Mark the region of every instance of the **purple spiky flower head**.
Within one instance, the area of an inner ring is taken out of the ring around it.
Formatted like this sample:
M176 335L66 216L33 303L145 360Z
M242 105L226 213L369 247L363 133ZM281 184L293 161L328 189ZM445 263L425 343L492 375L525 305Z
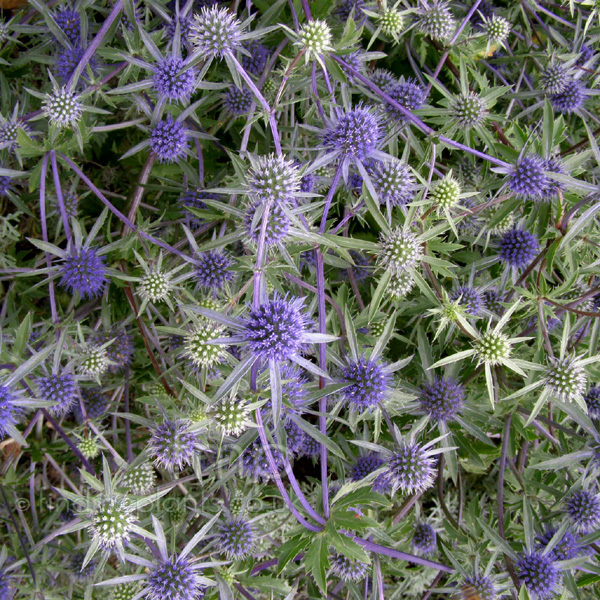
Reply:
M456 23L447 2L443 0L434 0L429 4L423 2L417 13L417 28L421 33L430 37L434 40L444 41L451 37L456 27Z
M63 8L54 14L54 19L59 28L60 28L72 45L77 45L80 40L81 31L80 16L77 11L67 8Z
M418 522L415 526L411 543L415 549L424 555L429 555L434 553L437 548L437 535L435 529L429 524L425 522Z
M363 25L367 19L367 15L362 10L365 6L365 0L339 0L334 11L335 15L345 24L351 16L356 23L360 25Z
M383 133L379 116L374 113L372 109L359 105L353 109L339 116L324 135L324 144L332 150L338 150L342 156L359 160L365 160L376 150L382 137Z
M233 279L234 273L230 270L233 263L230 257L224 252L210 250L200 254L196 257L195 272L196 278L199 284L203 287L216 290L222 289L224 285L228 283Z
M427 92L414 78L409 78L405 80L401 80L387 91L388 95L399 104L406 109L410 111L421 108L427 98ZM406 122L406 118L402 112L391 105L386 104L385 110L391 118L401 123Z
M10 177L6 176L0 176L0 197L8 197L13 192L12 181Z
M153 600L195 600L201 597L203 587L201 586L198 573L186 559L181 557L177 557L162 561L152 569L146 582L147 597Z
M369 452L358 457L350 472L350 479L353 481L358 481L364 478L384 465L385 461L380 455L373 452Z
M367 169L379 198L380 205L387 204L393 207L403 206L412 201L416 191L416 181L408 165L402 161L398 160L392 161L377 161L373 167Z
M71 47L62 47L57 51L56 58L56 73L63 84L66 84L77 67L85 52L85 48L78 44ZM97 67L97 60L92 56L88 63L89 66L94 72ZM87 76L84 69L81 76L85 80Z
M268 481L273 475L267 457L266 453L259 438L257 438L246 447L241 457L241 471L243 475L254 480L261 480ZM270 449L277 471L282 472L284 464L282 455L278 448L271 446Z
M388 470L386 474L394 488L399 488L405 493L415 493L428 489L433 483L435 468L435 458L422 446L418 443L414 442L403 442L397 450L388 461Z
M248 316L245 320L243 333L244 339L247 343L247 349L258 358L264 360L273 360L280 363L289 359L300 353L305 343L305 334L308 333L309 321L304 311L304 299L299 298L276 297L267 301L256 308L251 308Z
M185 155L188 145L188 135L182 122L173 119L172 115L168 115L166 119L158 123L152 130L150 136L150 148L158 157L161 162L168 163L176 162Z
M356 361L351 361L342 369L341 382L351 384L340 392L343 398L352 406L361 411L374 407L385 400L391 381L391 377L385 370L383 365L377 360L361 357Z
M110 368L111 371L118 371L127 367L131 364L134 352L133 341L132 334L124 327L113 330L101 337L103 343L112 339L112 343L107 347L106 352L109 359L114 363Z
M540 85L543 91L552 95L558 94L562 92L571 79L569 72L562 64L556 63L551 63L540 73Z
M480 573L475 573L464 578L464 585L469 587L471 589L475 590L479 596L479 600L495 600L496 596L496 588L494 582L488 577Z
M561 578L559 570L550 554L542 555L544 554L534 552L521 555L515 565L518 577L520 581L534 597L543 600L550 598L554 595L560 583Z
M156 463L170 471L179 470L183 469L186 465L191 464L196 448L198 440L194 432L189 431L188 423L182 420L167 420L162 424L155 428L150 439L150 448L155 457Z
M241 46L242 24L230 10L216 6L203 7L200 13L195 14L191 32L190 39L197 50L208 56L214 56L220 58L232 53Z
M539 244L536 236L526 230L515 228L506 232L501 238L499 242L499 254L501 259L509 265L518 268L522 268L531 262L534 258L538 249Z
M301 371L299 367L293 364L285 364L280 370L282 386L282 398L292 406L285 409L299 414L303 410L308 396L308 391L305 386L309 381L304 372Z
M600 523L600 496L592 491L581 489L571 494L567 499L565 503L565 509L570 519L577 530L583 534L587 534L597 530Z
M73 376L69 373L65 373L61 375L54 374L38 379L37 384L39 390L40 398L53 403L53 406L48 410L55 416L60 417L68 413L72 408L77 399L77 386Z
M276 205L285 204L295 204L296 196L300 188L300 174L297 164L292 160L288 160L282 155L270 154L256 157L248 174L248 185L249 193L253 198L262 202Z
M397 82L396 78L392 72L387 69L383 68L377 68L372 72L370 76L370 80L382 90L387 93Z
M562 537L549 553L552 559L557 561L564 560L568 560L579 556L585 547L578 544L578 537L570 531L566 531ZM536 550L542 552L547 546L557 532L557 528L549 528L542 534L536 536Z
M464 388L458 380L450 377L447 378L437 377L432 382L425 385L421 388L421 392L419 400L421 410L437 421L446 421L453 420L461 409L464 402L465 392Z
M557 111L561 113L568 114L575 112L584 105L586 98L585 89L579 80L570 80L565 86L563 90L559 93L549 97L552 107Z
M542 198L547 187L552 183L546 175L546 162L540 157L533 154L529 154L520 159L512 169L509 174L508 181L508 185L511 191L526 199L538 199Z
M9 573L2 569L0 569L0 600L12 600L14 591L14 588Z
M73 578L77 581L82 582L91 578L97 569L98 561L94 560L89 561L85 567L82 566L86 555L82 552L78 552L72 556L70 563L70 567L73 574Z
M103 416L107 410L109 404L106 396L99 387L93 387L89 388L81 388L81 396L85 410L86 415L88 419L97 419ZM80 423L84 420L83 414L80 403L76 402L73 406L73 413L77 422Z
M305 448L306 438L306 434L297 424L290 420L284 423L284 425L287 452L298 456L302 455Z
M23 409L15 404L17 396L8 386L0 384L0 439L3 439L7 434L10 428L16 425L23 413Z
M219 548L221 552L225 553L229 559L234 560L240 559L247 556L251 553L254 543L254 533L251 525L245 518L237 517L229 520L221 525L217 535Z
M223 95L223 105L226 111L235 117L247 114L250 110L253 98L252 94L248 88L240 88L232 84Z
M270 55L270 50L256 39L243 44L243 47L250 55L243 54L241 60L242 67L249 73L256 76L260 76L263 72Z
M483 292L482 297L483 306L489 311L497 314L501 312L503 308L501 304L502 299L499 292L494 289L490 289Z
M191 212L190 208L198 210L206 210L207 206L204 200L218 200L220 195L208 192L207 192L200 188L188 188L178 200L185 218L191 228L199 228L205 221Z
M600 386L596 385L592 385L589 390L584 396L586 403L588 411L589 416L595 419L600 419Z
M180 39L182 44L186 44L190 42L192 27L192 20L190 17L181 15L182 16L174 17L166 24L164 29L167 36L170 40L173 40L175 36L177 25L179 24Z
M361 561L351 559L339 553L335 553L330 557L331 567L331 572L342 580L348 582L355 582L362 581L366 576L369 569L369 565Z
M17 148L18 144L18 133L19 129L25 129L27 128L24 122L18 120L10 119L0 123L0 148L5 148L9 150L13 150Z
M563 187L561 183L546 175L547 184L543 189L541 193L541 198L533 197L534 201L549 201L556 197L557 197L559 190ZM547 172L562 174L565 172L562 164L557 158L550 158L544 161L544 170Z
M73 248L70 252L64 259L60 267L61 279L60 284L69 291L73 293L77 293L83 297L95 298L102 294L108 281L106 268L104 257L100 255L96 249L92 247L86 248Z
M282 207L277 205L272 205L267 216L267 221L264 244L268 247L283 241L288 235L291 223L290 219ZM246 233L249 239L256 244L259 242L261 229L261 219L255 222L255 216L256 212L262 205L262 201L258 200L248 204L244 218L244 225Z
M460 305L464 308L467 314L473 316L477 316L481 311L483 304L481 296L477 290L469 286L464 286L464 285L454 289L450 295L450 300L454 302L458 300Z
M163 59L155 66L153 74L153 85L159 97L169 101L179 101L188 99L194 91L196 80L193 69L186 69L185 64L182 58L175 56L168 56Z

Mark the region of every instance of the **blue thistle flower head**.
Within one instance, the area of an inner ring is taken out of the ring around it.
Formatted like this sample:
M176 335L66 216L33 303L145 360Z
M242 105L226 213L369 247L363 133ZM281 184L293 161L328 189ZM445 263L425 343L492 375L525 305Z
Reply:
M600 522L600 496L588 490L581 489L571 494L567 499L565 503L565 509L575 528L581 533L586 534L596 530Z
M100 255L95 248L90 247L86 248L73 248L70 252L64 259L60 267L61 279L60 284L71 293L77 293L83 297L95 298L102 294L108 282L107 274L107 270L104 257Z
M284 156L270 154L256 157L252 162L252 167L248 174L248 186L250 195L255 199L265 203L278 204L295 204L297 194L300 188L300 174L297 164L291 160L287 160Z
M353 481L358 481L364 478L384 465L386 461L378 454L373 452L369 452L358 457L351 470L350 475L350 479Z
M414 493L427 489L432 486L435 470L435 458L424 448L418 443L403 442L395 453L394 452L388 461L388 470L387 475L392 485L396 488L400 489L405 493Z
M331 572L342 580L348 582L355 582L362 581L366 576L369 569L369 565L360 561L351 559L339 553L334 553L330 558L331 568Z
M56 73L63 84L66 84L77 67L85 52L85 48L78 44L77 44L72 47L62 47L57 51L56 58ZM88 64L92 71L95 71L97 67L97 60L92 56ZM81 79L85 80L87 77L85 70L81 74Z
M382 90L387 93L397 82L396 78L392 72L387 69L383 68L377 68L372 72L370 76L370 80Z
M82 569L85 556L85 553L78 552L72 556L70 565L73 576L76 581L85 581L91 578L95 572L98 565L98 561L94 560L89 561L87 565Z
M272 205L269 211L265 233L265 245L269 247L282 242L288 235L291 223L290 219L281 205ZM260 239L261 225L261 219L255 220L256 211L265 205L259 200L248 204L244 218L244 225L246 234L251 241L258 245Z
M509 265L518 268L523 268L535 258L539 245L537 237L533 234L523 229L514 228L506 232L501 238L499 242L499 254L501 259Z
M550 598L555 594L560 583L561 579L559 570L551 556L533 552L524 554L519 558L515 565L518 577L520 581L534 597L543 600Z
M353 20L359 25L363 25L367 19L367 15L362 10L365 6L365 0L340 0L337 4L334 13L344 24L352 16Z
M219 195L217 194L206 192L200 188L189 188L184 193L177 201L181 205L183 214L190 227L193 229L200 227L205 221L188 210L191 208L198 210L205 210L207 206L204 201L205 199L214 200L219 200Z
M489 311L497 314L501 312L503 308L501 304L501 297L498 291L494 289L490 289L483 292L482 297L483 307Z
M479 573L475 573L464 578L464 585L476 591L479 596L480 600L495 600L496 596L496 588L494 582L488 577Z
M305 385L309 380L297 365L289 364L285 364L280 370L282 385L282 399L292 407L285 410L290 410L298 414L303 410L308 397L308 391Z
M433 554L437 548L437 535L435 530L430 524L423 522L419 522L415 526L411 543L416 550L425 555Z
M154 454L156 463L170 471L179 470L183 469L186 465L191 464L195 451L196 453L197 439L196 434L188 430L188 423L182 420L167 420L153 431L150 441L151 452Z
M579 67L583 65L594 57L595 55L594 49L590 46L586 44L582 44L578 52L579 54L576 63Z
M77 45L80 40L81 31L80 16L77 11L67 8L63 8L54 14L54 19L59 28L60 28L72 45Z
M180 39L182 44L186 44L190 42L192 29L192 19L187 16L180 16L174 17L165 25L165 33L170 40L173 40L176 32L177 24L179 24Z
M551 177L546 176L547 182L546 186L541 190L541 198L537 197L533 197L534 201L549 201L558 196L558 191L563 187L561 183L550 178ZM561 174L565 173L561 162L554 158L550 158L544 161L544 171Z
M544 191L553 183L546 175L547 166L545 161L540 157L533 154L529 154L520 159L509 174L508 185L511 191L526 199L539 199L544 196Z
M202 8L201 12L194 15L190 37L195 48L206 55L221 58L231 53L241 46L242 25L233 13L227 9L216 6Z
M342 156L359 160L365 160L376 150L383 135L380 119L370 108L359 105L353 109L339 116L324 135L324 143L332 150L339 150Z
M320 455L321 447L319 442L315 439L308 435L304 435L304 443L299 455L311 458L314 458Z
M596 385L592 385L589 390L584 396L586 403L588 411L589 416L595 419L600 419L600 386Z
M583 106L586 100L585 87L577 80L571 80L565 85L563 90L559 93L549 97L552 107L557 111L561 113L568 114L575 112Z
M199 581L198 573L185 558L177 557L172 559L163 561L154 567L150 573L146 583L148 597L152 600L195 600L202 596L202 587Z
M46 401L52 402L54 405L48 410L55 416L60 417L70 412L77 399L77 386L73 376L69 373L65 373L61 375L54 374L38 379L37 384L39 390L40 398Z
M270 50L256 39L243 44L243 47L250 55L243 54L241 60L242 67L249 73L256 76L260 76L263 72L270 55Z
M243 475L254 480L260 480L267 481L272 478L272 472L264 449L259 438L250 443L241 455L241 470ZM278 473L283 470L284 461L280 451L272 445L270 449Z
M179 101L188 99L194 91L196 80L193 69L186 69L185 64L182 58L175 56L168 56L160 61L154 68L153 77L153 81L154 87L159 97L171 101Z
M453 420L461 409L464 402L465 392L464 388L459 381L453 378L448 378L436 377L432 383L424 385L421 389L421 394L419 398L421 410L437 421L446 421Z
M101 338L101 344L111 339L113 343L106 348L107 357L114 363L110 368L111 371L119 371L129 366L132 362L134 351L132 336L126 328L124 327L112 331Z
M480 312L483 306L483 302L481 296L477 290L469 286L458 286L450 295L450 300L454 302L458 300L460 304L465 310L468 315L477 316Z
M406 80L402 79L395 85L388 90L387 94L401 106L410 111L421 108L427 99L427 92L413 77ZM407 118L396 108L386 103L385 110L391 118L403 124Z
M305 448L306 439L306 434L297 424L290 420L285 423L284 428L286 435L286 447L288 452L299 456L302 455Z
M399 160L392 161L377 161L374 166L367 169L372 180L373 185L379 197L380 204L386 204L392 207L403 206L412 201L416 191L416 180L411 170L407 164Z
M221 552L225 553L229 559L234 560L240 559L249 555L254 545L254 534L251 524L243 518L237 517L226 522L221 525L218 532L218 542Z
M350 250L350 254L354 262L353 271L357 282L363 281L368 278L372 275L372 267L370 258L356 250Z
M14 589L12 583L10 575L4 570L0 568L0 600L11 600L13 597L13 593Z
M6 176L0 176L0 197L8 197L13 192L12 181L10 177Z
M196 279L201 286L210 289L219 290L233 279L234 273L230 270L233 262L225 252L209 250L198 255L196 259L195 270Z
M150 148L158 157L161 162L168 163L175 162L185 155L188 145L188 135L182 122L174 120L172 116L168 115L166 119L158 123L152 130L150 136Z
M18 145L17 138L19 129L27 129L25 123L17 120L9 119L0 124L0 148L5 148L9 150L14 150Z
M23 413L23 409L15 403L17 396L8 386L0 384L0 439L3 439L7 434L10 428L16 425Z
M568 70L562 65L558 63L552 63L543 70L540 76L540 85L544 92L552 95L561 93L565 88L571 79Z
M235 117L247 114L250 110L253 98L252 94L248 88L240 88L232 84L223 95L223 104L226 111Z
M258 358L264 360L273 360L280 363L290 359L301 352L305 343L305 334L308 333L309 321L304 312L304 299L300 298L275 297L256 308L251 308L245 321L243 335L249 351Z
M584 547L578 544L578 536L567 530L563 536L550 552L549 555L552 559L557 561L564 560L568 560L576 557L580 555ZM549 528L542 534L536 536L536 550L541 553L547 546L557 532L557 528Z
M349 386L341 390L341 394L344 399L353 406L362 411L363 410L374 407L385 400L391 381L390 375L384 370L384 366L379 361L361 357L355 362L350 362L347 366L342 369L341 378L343 383L349 383Z
M94 387L90 388L81 388L81 394L86 414L88 419L97 419L103 416L108 409L109 403L106 395L102 393L102 389L98 387ZM75 402L73 405L73 413L77 422L80 423L84 421L82 409L79 402Z

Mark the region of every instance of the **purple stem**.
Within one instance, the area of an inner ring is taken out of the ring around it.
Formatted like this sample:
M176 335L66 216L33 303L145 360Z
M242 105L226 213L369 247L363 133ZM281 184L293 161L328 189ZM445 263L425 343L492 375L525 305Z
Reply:
M316 248L318 312L319 324L319 330L321 334L326 334L326 310L324 264L323 256L320 248ZM320 454L323 512L326 519L329 518L328 460L328 451L325 445L321 443ZM326 199L319 230L320 234L324 234L326 228L328 213L342 173L343 159L341 159L338 165ZM319 399L319 426L321 434L327 436L327 397ZM326 344L322 342L319 346L319 365L322 370L326 370ZM325 385L324 377L319 377L319 388L322 389Z
M306 528L315 532L320 532L322 528L312 524L303 517L294 505L283 484L272 454L269 442L267 438L259 408L255 412L259 436L265 452L266 458L274 478L275 482L284 501L297 520Z
M54 184L58 199L60 211L66 236L68 241L71 242L71 233L66 210L64 202L56 158L56 153L52 149L51 153Z
M82 56L76 69L71 75L67 84L67 87L72 88L83 70L88 63L95 51L97 50L105 36L115 20L119 15L122 9L122 0L117 0L111 12L105 20L102 26Z
M331 57L334 60L372 91L397 110L411 123L427 135L432 137L436 137L440 142L457 149L462 150L498 166L509 168L509 164L503 161L446 137L438 134L432 128L427 125L403 106L394 100L377 86L366 78L358 71L337 56L332 54Z
M78 448L66 434L55 419L50 415L46 409L41 409L44 416L48 422L52 425L55 430L63 439L67 444L71 450L79 459L87 471L96 477L96 473L93 467L84 456L83 456Z
M301 0L302 5L305 16L309 22L310 21L312 20L312 16L310 8L308 2L308 0Z
M127 217L112 205L112 204L81 170L65 155L60 152L60 155L78 175L88 187L101 201L116 216L130 229L141 237L178 256L187 262L195 262L192 258L166 243L143 231L138 229Z
M362 539L358 536L346 531L340 531L367 550L374 553L387 556L428 567L449 573L455 572L451 567L417 556L386 547L370 541Z
M43 241L48 242L47 222L46 215L45 190L48 160L48 153L43 157L40 180L40 216ZM56 306L54 287L54 281L50 278L49 285L49 296L52 319L55 324L59 322ZM49 253L45 252L46 263L49 268L52 266L52 261Z
M276 120L270 106L251 78L236 58L233 53L229 53L229 57L234 64L239 73L269 116L268 118L275 146L276 152L278 155L282 155L281 143Z

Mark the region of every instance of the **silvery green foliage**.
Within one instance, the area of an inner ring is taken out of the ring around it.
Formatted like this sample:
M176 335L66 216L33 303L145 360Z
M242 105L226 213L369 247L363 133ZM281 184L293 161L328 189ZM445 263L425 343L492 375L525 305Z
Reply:
M511 598L584 600L597 597L600 449L600 226L597 75L600 14L597 2L451 3L434 0L327 0L220 2L213 0L88 0L81 2L31 0L0 15L0 529L0 600L65 598L110 600L287 599Z

